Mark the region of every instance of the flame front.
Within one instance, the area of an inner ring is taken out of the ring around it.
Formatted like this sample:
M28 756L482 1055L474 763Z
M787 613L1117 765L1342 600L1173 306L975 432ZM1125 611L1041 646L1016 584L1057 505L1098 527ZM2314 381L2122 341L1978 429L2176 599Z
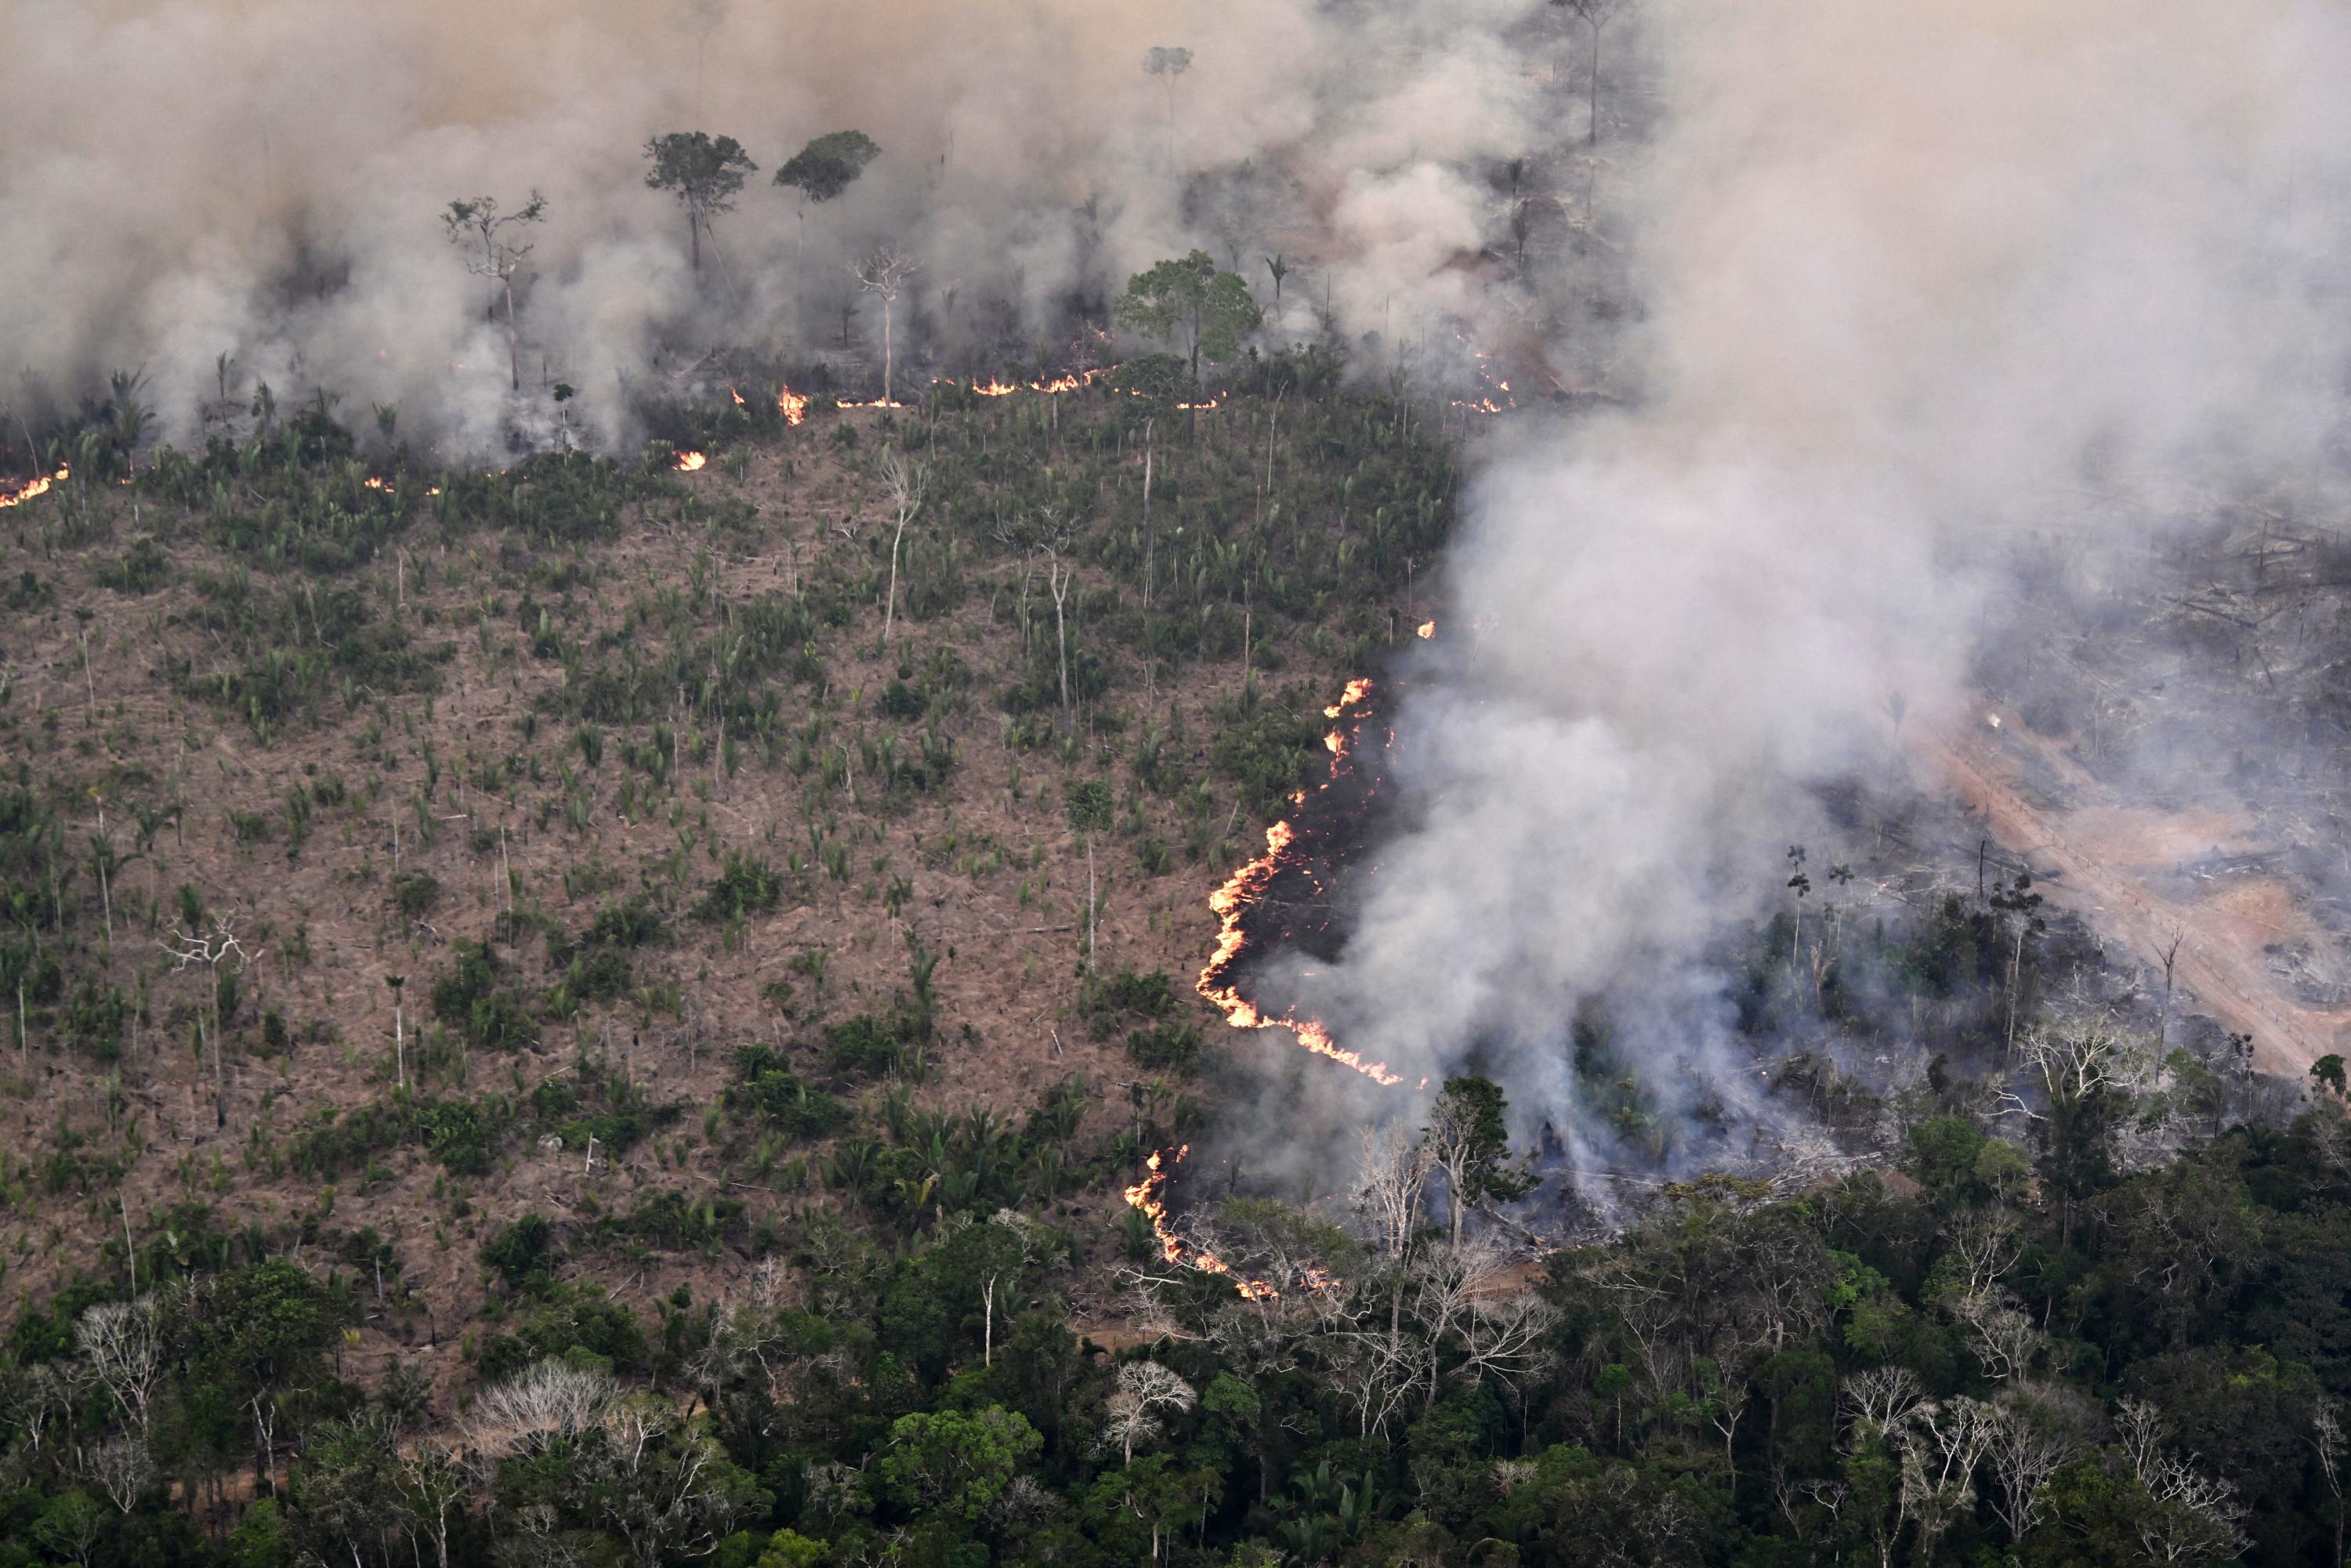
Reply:
M1363 701L1372 688L1373 683L1368 677L1357 677L1348 683L1338 700L1322 710L1326 718L1336 719L1348 708Z
M39 476L12 489L0 490L0 509L21 505L48 492L57 483L66 482L70 476L69 466L61 465L53 475Z
M1188 1154L1189 1145L1179 1145L1168 1158L1164 1151L1155 1151L1146 1159L1146 1175L1141 1182L1125 1189L1125 1202L1149 1218L1165 1261L1187 1266L1198 1270L1230 1278L1238 1294L1247 1301L1277 1298L1280 1291L1267 1281L1235 1276L1229 1265L1213 1254L1188 1247L1172 1229L1162 1188L1171 1174L1171 1167ZM1309 1290L1322 1289L1325 1282L1316 1271L1308 1278Z
M1241 995L1230 976L1247 941L1241 924L1248 911L1262 898L1295 841L1297 830L1289 820L1278 821L1266 831L1266 852L1238 868L1210 897L1210 906L1220 921L1216 949L1195 986L1199 994L1221 1009L1231 1027L1249 1029L1287 1028L1303 1049L1335 1061L1386 1086L1401 1082L1401 1075L1389 1071L1386 1062L1367 1062L1358 1052L1338 1047L1321 1020L1296 1017L1294 1012L1270 1017ZM1370 678L1351 680L1338 701L1324 709L1327 717L1336 718L1363 701L1373 688ZM1345 759L1349 737L1343 728L1334 727L1323 738L1334 777ZM1303 791L1294 800L1302 802Z
M1343 1064L1386 1086L1403 1082L1384 1062L1366 1062L1358 1052L1338 1047L1321 1020L1288 1014L1270 1018L1240 994L1230 975L1248 941L1241 924L1248 911L1262 898L1298 839L1293 822L1281 819L1267 828L1265 852L1239 867L1210 896L1209 903L1219 922L1215 950L1196 981L1197 993L1219 1008L1235 1029L1288 1029L1303 1049ZM1125 1203L1149 1218L1164 1260L1228 1278L1243 1300L1278 1299L1279 1290L1267 1281L1237 1276L1224 1260L1187 1246L1170 1224L1165 1189L1174 1166L1188 1154L1189 1145L1150 1154L1143 1180L1124 1189ZM1370 677L1351 679L1337 700L1324 708L1325 716L1335 721L1361 705L1374 689ZM1350 738L1344 727L1334 727L1324 737L1333 779L1339 776ZM1308 1270L1302 1286L1311 1292L1327 1288L1332 1281L1320 1270ZM1293 806L1303 805L1307 792L1301 789L1290 797ZM1425 637L1434 632L1432 622L1420 631Z

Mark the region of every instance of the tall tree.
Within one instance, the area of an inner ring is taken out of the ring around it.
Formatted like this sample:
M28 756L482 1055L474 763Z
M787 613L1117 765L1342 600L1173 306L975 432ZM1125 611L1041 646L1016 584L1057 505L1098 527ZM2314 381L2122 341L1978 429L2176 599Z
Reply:
M883 402L886 404L893 401L893 303L906 279L919 268L919 263L886 243L851 268L862 289L876 296L882 301L884 321L884 373Z
M182 1315L177 1332L193 1336L183 1348L201 1383L228 1393L251 1418L256 1480L265 1487L275 1485L274 1445L280 1392L310 1379L349 1312L349 1297L283 1258L274 1258L207 1281Z
M1552 0L1552 4L1563 5L1587 26L1591 43L1587 145L1596 145L1599 123L1598 110L1602 31L1611 20L1635 8L1639 0Z
M1166 154L1170 169L1174 166L1173 142L1174 130L1174 94L1176 79L1189 68L1193 57L1190 48L1161 46L1150 48L1144 57L1143 68L1145 73L1161 81L1166 94Z
M519 391L518 355L513 280L534 249L534 244L519 237L521 230L544 221L547 202L535 189L524 207L503 214L495 197L486 196L451 201L443 216L449 241L467 252L466 266L470 273L491 279L494 294L491 308L495 311L496 293L503 293L506 333L509 351L510 382L513 390Z
M909 522L921 507L929 480L928 464L886 446L881 461L882 473L895 512L896 524L893 540L889 585L885 604L884 649L889 643L894 619L894 600L903 536Z
M1458 1246L1468 1209L1483 1201L1514 1201L1534 1189L1537 1181L1526 1163L1510 1158L1505 1119L1507 1100L1500 1087L1483 1076L1470 1074L1448 1078L1435 1103L1426 1133L1433 1163L1447 1174L1450 1240Z
M1066 788L1064 803L1069 822L1085 847L1088 866L1087 956L1089 969L1094 963L1098 904L1092 837L1111 826L1115 804L1110 784L1101 779L1074 780Z
M1187 341L1191 374L1196 386L1202 355L1222 361L1238 353L1240 335L1258 327L1262 316L1241 277L1220 269L1205 251L1196 250L1184 257L1162 260L1147 271L1133 276L1115 309L1119 325L1172 341L1181 338Z
M848 129L815 137L778 169L773 178L776 186L798 190L800 198L798 209L802 245L804 248L806 206L828 203L842 195L883 150L864 132Z
M747 176L758 168L734 138L695 131L669 133L648 141L644 154L652 166L644 177L647 187L670 192L688 215L693 267L699 270L701 240L715 216L732 210L734 199Z

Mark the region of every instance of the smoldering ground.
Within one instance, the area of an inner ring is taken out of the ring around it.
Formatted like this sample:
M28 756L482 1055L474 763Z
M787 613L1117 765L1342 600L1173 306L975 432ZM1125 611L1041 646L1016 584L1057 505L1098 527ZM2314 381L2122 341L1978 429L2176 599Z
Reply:
M2294 3L1913 7L1812 0L1761 9L1654 4L1642 23L1662 95L1656 135L1617 171L1646 304L1625 371L1642 392L1628 408L1548 430L1517 429L1489 451L1451 562L1441 678L1416 681L1396 718L1395 776L1417 826L1377 851L1378 873L1357 878L1339 960L1270 958L1256 982L1412 1082L1478 1061L1510 1087L1523 1126L1598 1146L1614 1136L1573 1062L1572 1021L1603 998L1658 1118L1802 1119L1758 1092L1755 1048L1730 1028L1729 979L1705 958L1724 926L1785 905L1790 842L1834 839L1813 800L1824 780L1885 768L1900 713L1928 723L1961 703L1977 639L2008 601L2004 564L2022 544L2056 534L2132 545L2190 517L2180 498L2335 481L2346 356L2349 25L2339 10ZM1347 1082L1343 1124L1379 1098Z

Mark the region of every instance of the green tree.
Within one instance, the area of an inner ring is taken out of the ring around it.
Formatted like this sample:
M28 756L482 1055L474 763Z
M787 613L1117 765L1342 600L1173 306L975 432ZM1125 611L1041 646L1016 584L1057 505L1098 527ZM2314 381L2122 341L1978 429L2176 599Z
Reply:
M1173 342L1181 340L1187 345L1191 376L1197 385L1202 354L1216 361L1229 359L1238 351L1240 335L1258 327L1262 316L1239 275L1219 270L1207 252L1196 250L1185 257L1165 259L1133 277L1116 306L1118 325Z
M777 1531L770 1538L757 1562L756 1568L822 1568L822 1564L832 1561L831 1544L828 1541L809 1538L789 1528Z
M235 1568L287 1568L295 1560L282 1508L277 1500L261 1497L248 1505L227 1539L225 1561Z
M1537 1181L1527 1163L1510 1158L1505 1118L1507 1098L1499 1085L1482 1076L1471 1074L1448 1078L1435 1103L1425 1134L1432 1159L1447 1175L1451 1242L1459 1244L1465 1216L1470 1207L1483 1201L1510 1202L1532 1191Z
M1174 166L1173 142L1175 120L1175 94L1176 80L1190 68L1193 57L1192 50L1183 47L1155 46L1147 50L1143 61L1143 68L1146 74L1159 80L1165 89L1166 97L1165 152L1170 171Z
M1088 898L1086 913L1087 963L1090 969L1094 966L1098 902L1092 836L1110 828L1115 805L1111 787L1105 780L1074 780L1066 788L1064 802L1069 822L1086 850L1088 871Z
M276 1257L208 1281L183 1323L193 1342L186 1346L193 1379L231 1396L250 1418L256 1479L266 1488L274 1487L274 1443L281 1392L310 1377L350 1312L348 1297L285 1259Z
M392 1432L385 1422L366 1412L346 1420L320 1423L304 1436L299 1463L291 1468L288 1489L288 1521L305 1557L325 1563L371 1560L381 1556L385 1533L398 1513L399 1499L394 1489Z
M798 212L803 249L807 205L826 204L841 196L882 152L882 148L862 131L845 130L816 136L776 171L772 180L776 186L799 192Z
M968 1521L979 1519L1008 1487L1022 1463L1040 1451L1042 1439L1023 1416L991 1406L968 1415L950 1411L899 1416L875 1467L888 1500L910 1515L939 1513Z
M45 1506L32 1528L32 1535L49 1552L88 1565L107 1525L106 1510L88 1492L76 1488L54 1498Z
M758 166L733 138L696 131L670 133L649 140L643 152L652 166L644 177L646 186L671 193L688 214L693 267L699 270L701 239L715 216L732 210L734 199L749 173L756 172Z

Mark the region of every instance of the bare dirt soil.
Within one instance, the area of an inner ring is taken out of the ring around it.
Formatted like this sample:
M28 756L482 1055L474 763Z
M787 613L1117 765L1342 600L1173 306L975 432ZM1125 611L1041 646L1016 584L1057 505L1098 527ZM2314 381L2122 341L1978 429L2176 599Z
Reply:
M2298 996L2282 972L2294 954L2333 954L2340 946L2282 880L2262 868L2269 849L2242 802L2209 799L2174 809L2122 802L2071 755L2068 738L2038 734L2014 710L1980 701L1934 722L1908 726L1902 737L1928 786L1949 788L1981 820L1990 837L2035 868L2036 887L2054 904L2075 912L2147 966L2158 993L2167 955L2173 953L2174 1015L2191 1000L2232 1031L2252 1036L2255 1067L2298 1079L2315 1060L2351 1045L2351 1008L2313 1006Z
M638 1192L724 1190L767 1216L828 1201L812 1176L789 1191L737 1182L699 1124L727 1082L732 1051L754 1040L804 1051L823 1019L883 1007L907 986L910 936L938 956L939 1034L916 1103L1017 1116L1057 1081L1083 1074L1105 1127L1131 1118L1124 1081L1139 1077L1117 1040L1092 1040L1076 1013L1087 860L1061 810L1062 758L1014 745L991 697L1018 656L1016 634L994 609L1029 591L1020 564L983 563L957 609L920 622L899 602L893 648L882 652L878 603L829 643L823 706L843 737L887 732L875 698L899 666L951 648L972 674L968 703L938 721L956 750L951 789L883 804L862 778L828 804L853 853L847 880L818 876L748 923L738 944L678 912L673 946L638 954L641 979L682 988L679 1011L623 1002L589 1009L517 1053L476 1052L460 1077L425 1092L527 1094L588 1045L610 1056L652 1101L684 1108L672 1127L590 1172L579 1150L517 1146L486 1179L450 1178L416 1145L390 1149L332 1185L272 1165L267 1155L315 1112L383 1100L394 1086L389 976L404 975L411 1049L458 938L489 940L509 899L576 927L605 899L658 883L682 906L732 847L782 863L802 836L807 779L745 759L732 774L701 762L674 792L623 809L624 764L582 768L566 719L524 725L561 672L530 654L514 607L531 589L475 549L413 546L354 575L374 607L449 653L438 692L391 697L376 727L340 704L261 744L239 719L192 700L164 676L165 655L186 657L198 677L234 663L204 622L203 585L238 570L209 549L174 543L171 584L135 597L100 589L94 575L135 533L127 516L107 546L37 562L56 598L0 638L23 742L14 758L55 797L84 800L68 832L127 834L125 797L174 800L179 819L114 880L115 940L90 969L151 998L118 1061L103 1070L39 1038L12 1076L0 1125L21 1174L70 1135L121 1149L129 1207L145 1217L184 1200L208 1203L224 1230L330 1212L337 1229L373 1227L396 1245L423 1318L380 1316L350 1351L361 1367L397 1357L455 1364L459 1333L483 1299L478 1241L520 1214L625 1209ZM713 604L792 592L820 558L886 562L889 524L875 484L809 442L789 475L778 452L677 478L696 493L748 500L763 517L758 545L742 555L648 514L598 548L576 634L628 634L628 601L697 579ZM1257 831L1238 806L1216 813L1229 839L1149 871L1137 864L1137 833L1183 842L1175 808L1134 784L1128 755L1144 724L1182 729L1167 753L1183 772L1207 770L1211 704L1240 685L1238 661L1189 668L1180 687L1124 679L1075 769L1111 778L1134 819L1098 844L1101 968L1169 971L1188 1012L1216 1027L1188 986L1217 929L1206 900ZM279 1011L300 1043L269 1061L234 1044L226 1064L227 1127L215 1129L211 1071L189 1041L198 988L161 954L180 883L196 885L260 955L244 979L246 1017ZM81 1196L29 1191L4 1233L8 1300L34 1300L84 1269L120 1230L80 1218ZM682 1284L725 1293L745 1265L681 1253L621 1271L592 1257L573 1264L642 1311ZM350 782L350 804L319 810L307 842L240 836L232 811L262 813L329 771ZM423 918L402 920L386 893L395 863L435 876L443 891ZM559 767L571 766L594 808L584 829L546 815ZM523 754L538 760L495 795L472 784L477 765ZM1115 1193L1070 1200L1074 1228L1107 1238ZM510 954L524 986L552 978L535 941ZM680 855L678 802L708 831ZM781 1009L761 989L788 979L798 998ZM791 966L811 951L826 956L820 978ZM417 801L438 821L431 839L418 834ZM505 844L485 852L476 833L504 828ZM571 891L590 872L609 892Z

